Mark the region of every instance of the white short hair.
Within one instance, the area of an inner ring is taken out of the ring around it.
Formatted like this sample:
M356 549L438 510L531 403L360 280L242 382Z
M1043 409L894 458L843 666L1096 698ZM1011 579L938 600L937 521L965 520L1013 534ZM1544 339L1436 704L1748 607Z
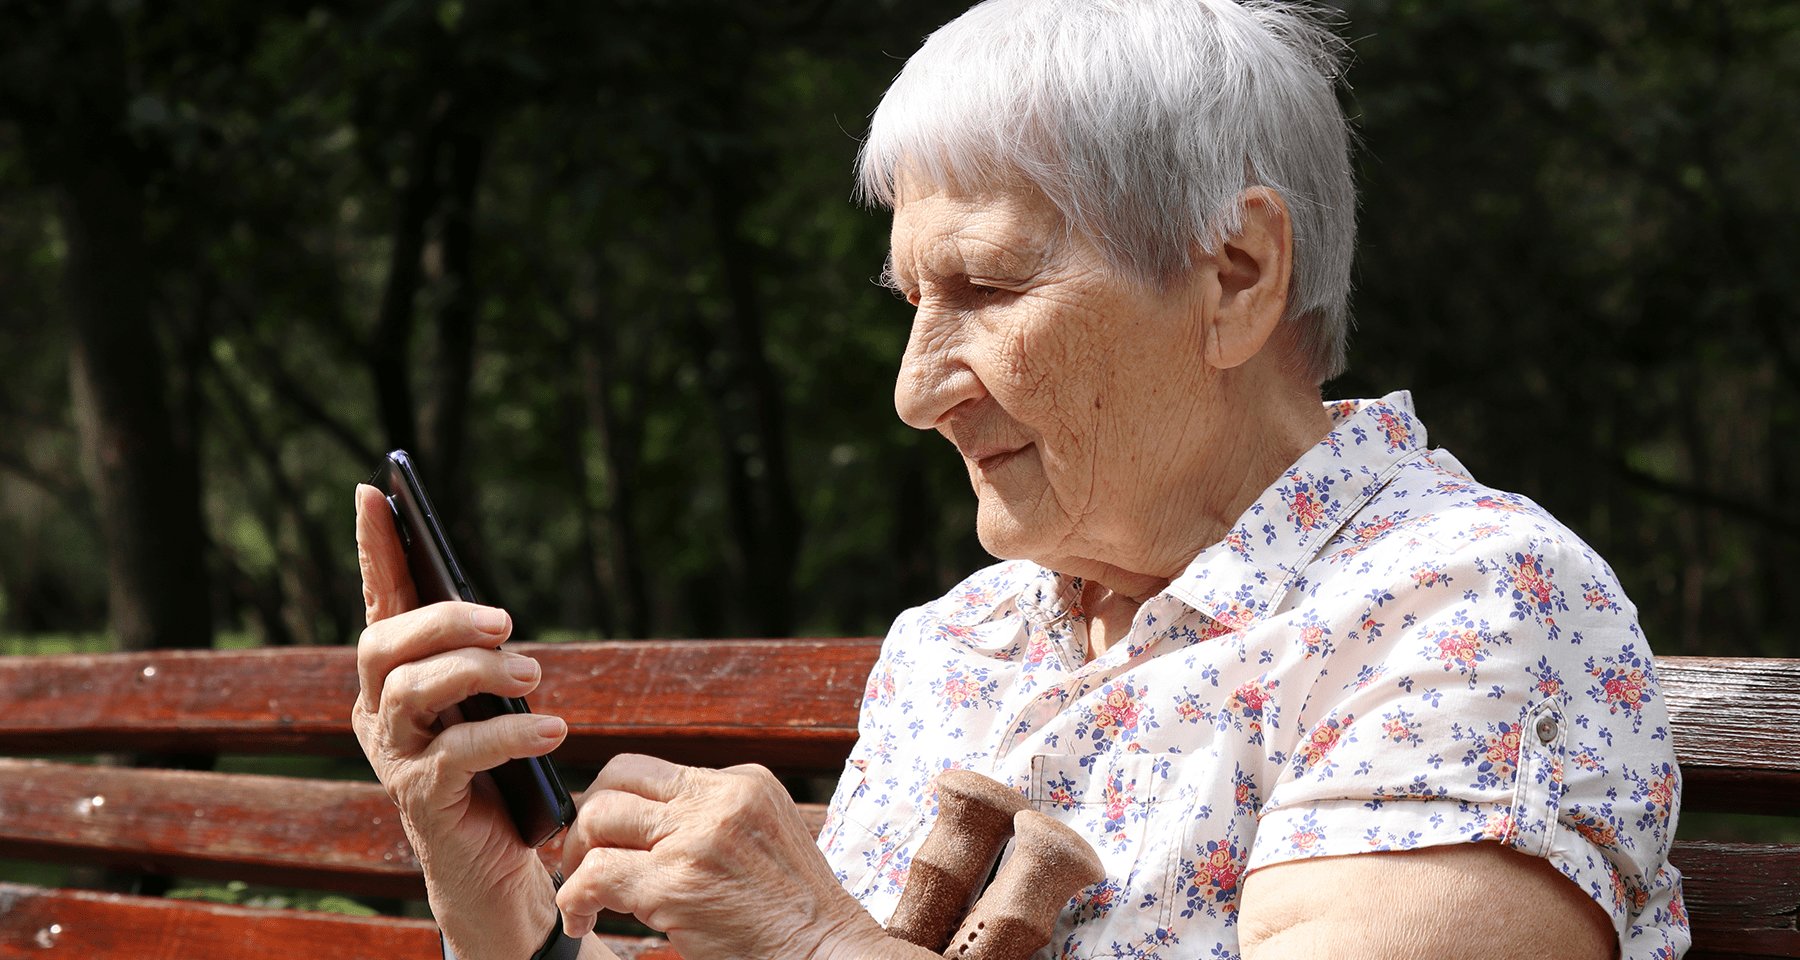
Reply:
M859 192L865 200L893 207L899 172L939 187L982 188L1022 174L1057 204L1070 228L1092 238L1117 270L1159 283L1173 280L1191 269L1195 247L1213 252L1242 226L1242 191L1257 184L1279 192L1291 212L1295 257L1286 314L1309 370L1322 381L1343 371L1355 226L1355 196L1345 121L1334 92L1346 47L1310 8L1289 3L1219 0L986 0L932 34L895 79L876 110L858 159Z

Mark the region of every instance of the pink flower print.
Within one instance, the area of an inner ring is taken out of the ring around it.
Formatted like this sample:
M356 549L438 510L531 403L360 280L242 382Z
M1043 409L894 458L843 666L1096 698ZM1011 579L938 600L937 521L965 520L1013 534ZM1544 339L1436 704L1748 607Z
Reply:
M1475 505L1482 508L1510 512L1519 512L1524 508L1517 503L1485 494L1474 501Z
M1269 690L1257 682L1253 681L1240 685L1233 693L1229 702L1240 707L1246 716L1260 715L1270 698Z
M1389 450L1397 451L1405 448L1412 436L1409 424L1401 416L1391 411L1383 410L1377 414L1376 419L1384 434Z
M1116 734L1121 732L1135 730L1139 714L1138 703L1130 687L1115 687L1107 693L1106 698L1096 710L1095 725L1098 729L1105 730Z
M1232 530L1225 538L1224 542L1232 552L1241 556L1246 556L1248 552L1247 544L1248 538L1245 530L1240 526Z
M1382 730L1385 737L1395 743L1415 742L1419 739L1409 722L1404 717L1394 716L1386 719L1382 725Z
M1297 851L1311 851L1322 838L1321 832L1310 823L1306 823L1294 831L1289 838L1290 845Z
M1638 667L1627 670L1611 669L1593 674L1601 680L1605 697L1614 713L1621 709L1634 713L1640 710L1645 699L1645 690L1648 680L1644 671Z
M1419 567L1412 571L1411 577L1416 586L1423 588L1449 583L1452 579L1444 571L1441 564L1428 564Z
M1188 905L1182 916L1188 916L1203 910L1209 913L1218 908L1230 914L1237 909L1237 891L1244 872L1243 856L1237 845L1231 841L1209 840L1198 851L1196 860L1190 861L1183 858L1181 865L1182 876L1179 882L1185 887Z
M1509 772L1516 768L1520 746L1520 728L1516 725L1512 725L1498 737L1490 741L1483 756L1484 769L1490 766L1498 770Z
M1322 498L1310 485L1300 484L1290 496L1288 503L1289 511L1288 519L1294 523L1296 530L1303 532L1311 531L1322 522L1325 510Z
M1633 795L1634 800L1641 800L1645 803L1647 812L1651 817L1659 817L1665 823L1673 807L1678 789L1676 770L1670 764L1655 764L1650 768L1648 780L1638 780L1639 788ZM1638 823L1640 829L1655 822L1646 818Z
M1203 719L1204 714L1198 703L1198 698L1191 695L1186 695L1177 701L1175 707L1177 719L1182 722L1198 723Z
M941 698L946 708L968 709L978 705L982 698L982 684L958 671L953 671L938 683Z
M885 704L891 702L895 692L895 683L891 670L884 668L870 676L865 688L864 699L864 704Z
M1676 890L1670 902L1669 907L1671 918L1678 927L1686 928L1689 924L1688 917L1684 899L1680 890Z
M1381 516L1371 521L1360 525L1355 528L1355 540L1362 545L1366 545L1376 540L1395 527L1396 524L1392 516Z
M1464 627L1441 631L1435 641L1437 653L1445 671L1455 669L1465 673L1485 658L1481 636L1474 628Z
M1517 821L1511 812L1504 813L1489 813L1484 819L1481 826L1481 838L1507 842L1517 835Z
M1083 898L1079 911L1081 916L1097 919L1106 916L1115 906L1121 890L1118 880L1108 879L1090 887L1082 894Z
M1315 624L1304 626L1300 633L1300 639L1305 650L1305 658L1309 659L1319 654L1324 650L1326 631L1322 626Z
M1504 532L1504 527L1497 524L1479 524L1469 528L1466 535L1469 541L1478 541L1498 535ZM1501 509L1509 509L1511 508L1502 506Z
M937 630L942 635L965 641L978 637L978 632L974 627L960 624L945 623L938 625Z
M1573 810L1566 820L1575 831L1591 842L1605 849L1616 849L1619 842L1617 828L1609 821L1593 813L1583 810Z
M1226 607L1213 611L1204 627L1198 632L1201 641L1209 640L1235 632L1254 621L1254 616L1249 608L1234 600L1229 602Z
M1588 609L1604 611L1617 611L1621 608L1605 584L1597 582L1585 582L1583 596L1584 603Z
M1297 750L1294 760L1296 773L1302 772L1318 765L1339 742L1344 732L1354 720L1353 715L1345 715L1342 719L1330 717L1314 727L1309 733L1305 741Z
M1125 822L1133 806L1136 788L1136 780L1125 781L1122 773L1115 772L1107 780L1103 789L1103 829L1109 841L1118 849L1124 849L1129 839L1124 831Z
M1535 554L1520 554L1515 556L1516 563L1510 574L1515 595L1542 611L1547 611L1552 605L1553 586L1543 573L1541 561Z

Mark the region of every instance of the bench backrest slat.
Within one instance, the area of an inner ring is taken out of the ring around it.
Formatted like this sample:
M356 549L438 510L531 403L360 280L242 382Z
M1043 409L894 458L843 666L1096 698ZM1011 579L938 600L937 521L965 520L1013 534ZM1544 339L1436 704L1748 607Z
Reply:
M273 911L200 902L39 888L0 882L0 960L54 960L59 957L86 960L141 960L146 957L184 957L208 960L270 960L274 958L331 958L335 960L392 960L438 956L438 939L435 925L429 921L387 917L363 918L294 911ZM605 937L608 946L624 960L681 960L663 941L639 938Z
M408 898L424 896L419 866L379 785L232 774L85 767L47 762L0 759L0 855L102 863L190 876ZM1672 858L1684 872L1688 907L1701 942L1738 942L1746 937L1774 943L1783 935L1800 938L1793 925L1800 906L1800 856L1793 846L1681 841ZM808 803L801 812L815 834L823 821L823 807ZM559 861L559 844L552 842L541 853L550 867Z
M637 749L700 765L755 761L782 768L832 772L853 743L862 686L879 648L875 640L646 641L523 646L544 663L545 681L533 702L568 719L573 735L559 757L576 764L597 764L615 752ZM334 648L0 658L0 703L27 704L25 709L0 712L0 753L189 750L357 754L347 715L357 690L353 650ZM1673 657L1656 661L1686 782L1688 807L1789 814L1800 791L1800 660L1737 660Z
M784 641L648 641L519 646L543 662L545 681L531 699L535 707L564 716L573 732L563 757L574 763L598 761L618 751L665 743L693 763L757 762L793 768L836 768L853 742L861 694L879 642L852 639ZM0 711L0 754L167 750L357 755L348 715L357 693L354 650L346 648L290 648L236 651L194 651L0 658L0 702L27 705L22 710Z

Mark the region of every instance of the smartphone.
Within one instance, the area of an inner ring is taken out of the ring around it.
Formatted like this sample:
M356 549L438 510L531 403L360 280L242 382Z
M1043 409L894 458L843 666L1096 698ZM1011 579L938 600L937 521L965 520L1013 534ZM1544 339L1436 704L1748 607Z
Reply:
M390 451L369 482L386 494L420 605L449 600L481 602L452 551L441 518L434 509L413 462L405 449ZM530 847L540 846L571 822L575 813L573 801L548 756L512 759L489 771L522 840ZM521 714L530 712L525 699L476 693L458 706L465 720L478 721L508 713Z

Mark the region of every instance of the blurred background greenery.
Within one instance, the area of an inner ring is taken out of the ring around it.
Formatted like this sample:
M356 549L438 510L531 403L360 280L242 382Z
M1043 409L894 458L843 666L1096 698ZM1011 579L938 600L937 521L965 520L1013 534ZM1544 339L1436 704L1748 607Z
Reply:
M923 36L965 4L922 0L620 0L604 3L0 0L0 616L1 650L353 642L361 624L349 492L390 446L414 449L478 581L531 638L870 634L982 563L967 484L953 450L898 423L889 394L910 311L872 283L884 253L886 217L850 202L850 159L879 93ZM1583 4L1343 0L1362 211L1352 368L1327 395L1369 396L1409 387L1433 434L1487 482L1539 499L1612 560L1660 653L1800 655L1779 611L1800 585L1795 425L1800 409L1800 176L1800 5L1773 1L1599 0Z

